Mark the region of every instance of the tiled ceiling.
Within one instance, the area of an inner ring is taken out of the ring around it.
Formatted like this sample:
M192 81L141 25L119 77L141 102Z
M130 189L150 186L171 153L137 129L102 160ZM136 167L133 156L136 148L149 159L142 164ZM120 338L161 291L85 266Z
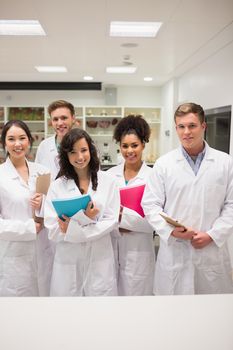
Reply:
M56 81L73 82L82 81L83 75L90 75L94 77L94 81L102 82L104 86L125 85L135 85L160 86L170 79L179 76L209 57L233 40L233 0L146 0L142 1L128 0L87 0L83 1L75 0L0 0L0 19L38 19L46 32L47 36L41 37L22 37L0 36L0 81ZM111 20L120 21L162 21L163 24L156 38L110 38L109 33L109 25ZM129 62L138 67L137 72L132 75L114 75L105 73L106 66L123 65ZM50 65L66 66L69 72L57 74L41 73L36 71L35 66ZM143 82L144 76L151 76L155 79L151 82Z

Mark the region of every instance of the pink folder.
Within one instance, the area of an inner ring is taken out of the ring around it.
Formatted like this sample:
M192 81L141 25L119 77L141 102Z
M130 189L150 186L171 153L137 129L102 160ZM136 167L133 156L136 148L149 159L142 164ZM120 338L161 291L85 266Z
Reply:
M140 215L143 217L145 216L143 210L141 206L141 202L145 187L145 184L141 185L140 185L128 187L129 186L120 189L120 195L121 205L124 207L126 207L135 211Z

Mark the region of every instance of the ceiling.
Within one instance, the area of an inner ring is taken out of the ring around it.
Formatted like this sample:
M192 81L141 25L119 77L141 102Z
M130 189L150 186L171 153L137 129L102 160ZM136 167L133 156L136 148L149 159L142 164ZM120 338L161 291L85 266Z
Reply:
M0 19L38 19L48 36L41 37L26 37L0 36L0 81L50 81L75 82L82 81L84 75L90 75L94 77L94 82L102 82L104 86L133 85L160 86L170 79L179 76L200 63L228 44L233 40L233 0L87 0L83 1L77 0L0 0ZM162 21L163 24L156 38L109 38L109 25L111 20L120 21ZM109 74L105 72L106 66L124 65L124 61L129 62L138 67L136 74ZM67 67L69 73L38 73L34 66L55 65ZM144 76L151 76L155 79L151 82L143 82ZM129 43L138 45L135 47L127 47ZM128 60L123 59L128 56Z

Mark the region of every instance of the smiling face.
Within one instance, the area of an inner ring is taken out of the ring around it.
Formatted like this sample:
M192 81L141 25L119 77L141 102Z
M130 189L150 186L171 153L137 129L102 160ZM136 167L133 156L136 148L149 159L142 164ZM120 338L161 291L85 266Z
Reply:
M62 108L58 108L51 112L51 120L53 128L57 136L57 140L60 142L66 133L71 129L73 125L75 120L75 116L71 114L71 112L68 108L64 107L60 107Z
M199 118L197 114L193 113L189 113L181 117L176 117L176 131L182 145L189 155L196 155L202 151L204 147L204 141L203 143L205 128L206 130L206 124L205 122L201 123Z
M72 151L68 152L68 157L70 164L74 167L76 172L78 173L81 171L87 171L89 167L88 166L91 158L88 144L85 138L82 138L74 143Z
M126 164L134 164L141 163L142 157L142 153L144 149L145 146L143 142L139 139L137 135L133 134L127 134L121 138L120 147L121 152L123 157L124 157Z
M18 160L25 157L27 153L30 146L29 138L23 129L14 125L9 128L9 129L6 134L5 142L5 146L7 153L8 151L9 156L12 161L17 160Z

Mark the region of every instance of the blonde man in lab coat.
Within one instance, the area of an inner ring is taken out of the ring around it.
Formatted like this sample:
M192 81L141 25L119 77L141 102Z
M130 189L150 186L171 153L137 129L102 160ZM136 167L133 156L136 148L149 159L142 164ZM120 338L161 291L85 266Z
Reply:
M48 107L48 113L51 119L51 123L55 133L54 135L42 141L39 146L37 152L35 162L45 165L51 171L52 179L55 179L57 175L59 170L58 149L61 142L65 134L73 127L75 120L75 111L74 106L70 103L64 100L58 100L51 103Z
M227 154L211 148L203 139L206 126L204 112L201 106L194 103L185 103L178 107L174 115L177 134L180 140L181 146L158 159L154 166L153 170L146 187L142 203L145 214L149 222L160 236L160 247L156 264L154 292L158 295L173 294L196 294L229 293L233 292L230 260L227 245L227 241L233 230L233 159ZM185 227L175 227L169 224L161 217L161 213L181 222Z

